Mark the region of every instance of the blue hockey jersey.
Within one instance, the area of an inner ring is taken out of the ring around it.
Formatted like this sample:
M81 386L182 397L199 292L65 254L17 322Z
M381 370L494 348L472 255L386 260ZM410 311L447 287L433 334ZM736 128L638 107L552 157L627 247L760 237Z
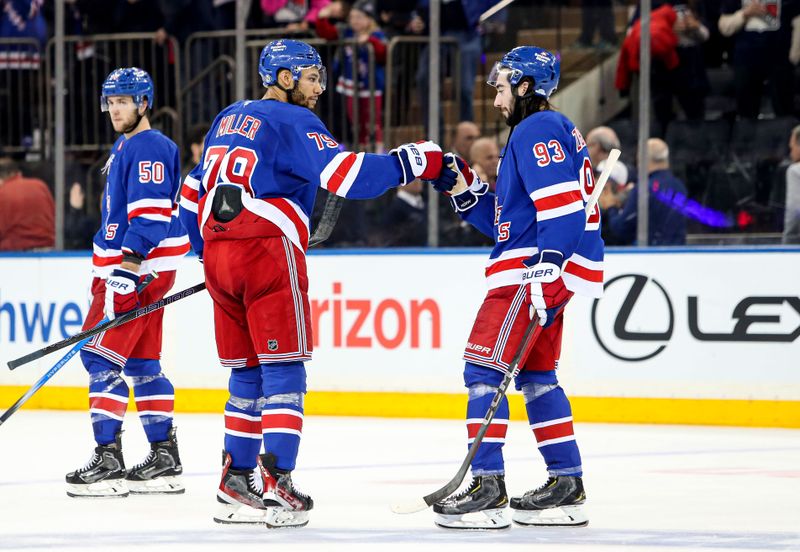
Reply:
M237 102L226 108L216 117L205 139L203 159L185 178L180 201L181 217L189 233L193 248L202 256L204 225L209 216L217 184L233 184L243 189L242 200L245 209L271 222L301 251L307 250L309 237L309 217L313 210L317 188L321 187L340 196L355 199L373 198L402 183L402 170L399 160L394 156L341 151L339 145L316 115L307 108L273 100L250 100Z
M601 297L603 288L603 242L600 234L599 215L597 208L587 222L584 206L594 188L593 169L583 137L568 118L554 111L542 111L525 118L514 130L501 158L495 192L480 196L478 204L460 215L484 234L494 238L495 244L486 267L488 289L521 284L525 268L522 261L542 250L557 250L568 260L562 275L566 287L574 292L592 297Z
M136 134L129 139L122 135L116 140L103 171L107 176L101 209L102 223L93 240L93 275L104 278L120 265L124 252L135 252L146 257L140 268L141 275L155 271L175 270L181 259L190 249L188 236L177 216L176 201L180 186L180 164L178 147L158 130L146 130Z

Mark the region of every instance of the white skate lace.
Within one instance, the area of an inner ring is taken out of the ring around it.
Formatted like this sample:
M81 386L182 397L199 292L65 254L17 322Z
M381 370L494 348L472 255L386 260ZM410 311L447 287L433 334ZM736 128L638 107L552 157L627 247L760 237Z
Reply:
M155 456L155 452L151 450L145 459L141 462L135 465L131 468L131 471L135 471L143 467L149 463Z
M251 488L256 491L260 494L263 494L264 489L263 484L263 479L260 472L260 468L256 468L250 472L249 476L249 480Z
M99 457L96 453L92 453L92 455L90 458L83 467L78 470L80 472L84 472L94 467L95 464L99 461Z

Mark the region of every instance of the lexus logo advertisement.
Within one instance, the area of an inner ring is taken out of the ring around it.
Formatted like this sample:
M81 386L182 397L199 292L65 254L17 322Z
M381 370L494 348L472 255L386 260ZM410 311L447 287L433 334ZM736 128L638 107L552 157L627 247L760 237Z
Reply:
M704 342L793 343L800 335L800 296L759 296L730 297L730 306L721 307L730 310L727 320L709 319L708 313L704 313L702 296L674 297L659 280L642 274L622 274L605 283L603 297L594 301L591 312L592 331L600 347L615 359L632 362L648 360L660 354L667 348L676 330L687 332L695 339ZM719 300L712 305L719 309Z

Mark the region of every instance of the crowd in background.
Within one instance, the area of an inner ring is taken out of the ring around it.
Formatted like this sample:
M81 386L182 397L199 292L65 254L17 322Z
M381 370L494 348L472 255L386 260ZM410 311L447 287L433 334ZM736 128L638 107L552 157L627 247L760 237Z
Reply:
M729 134L739 132L740 120L779 119L783 155L768 167L772 186L767 199L779 206L784 243L800 243L800 155L795 66L800 62L800 0L652 0L651 137L647 158L650 192L650 245L685 244L688 231L707 228L746 229L750 211L717 212L706 203L706 182L698 191L697 178L714 179L710 160L687 159L680 129L703 134L709 121L727 120ZM383 120L383 93L387 86L385 70L387 42L396 35L421 36L429 33L428 0L253 0L247 18L247 28L273 28L329 40L348 39L355 45L345 47L329 69L334 76L329 91L345 98L347 122L354 128L354 148L384 151ZM609 245L636 244L636 161L633 147L638 114L639 10L636 1L578 0L564 3L584 8L578 40L564 48L619 54L615 84L620 93L632 99L628 114L604 127L583 130L598 175L610 148L624 146L624 161L613 171L611 184L601 200L604 238ZM192 33L235 28L236 0L67 0L67 34L81 36L103 33L152 33L154 48L182 47ZM478 16L493 3L489 0L453 0L441 2L441 36L456 38L461 59L458 124L447 127L441 143L468 160L493 189L504 136L483 134L475 119L473 95L479 59L485 53L487 26L478 26ZM425 246L428 237L427 186L417 182L372 203L350 202L328 246ZM53 33L54 3L41 0L2 0L0 38L30 38L40 43L40 52ZM25 182L44 214L37 219L41 225L52 224L52 169L26 171L25 154L1 154L0 199L7 211L15 203L5 199ZM69 159L65 221L65 247L86 249L99 222L94 205L87 205L86 185L80 159ZM22 111L34 104L12 96L20 83L10 81L14 72L42 62L37 53L0 44L0 97ZM439 242L441 246L486 246L492 241L458 219L444 201L440 201ZM428 51L422 48L415 75L421 121L427 121ZM191 127L183 138L186 172L197 162L207 122ZM36 243L10 247L2 234L22 227L6 218L0 226L0 250L52 248L53 232L38 232ZM368 100L357 91L365 89L369 62L375 66L372 120ZM32 129L19 127L4 133L24 145L38 140ZM722 168L730 174L730 163L738 163L741 175L765 168L741 155ZM623 33L615 24L614 7L627 6L631 14ZM559 3L517 0L517 9L534 9ZM77 57L93 55L91 42L76 42ZM85 90L87 110L96 105L96 90ZM502 30L507 14L503 11L491 21ZM727 89L720 91L720 75L727 75ZM717 144L708 151L723 149L729 144ZM22 178L27 171L42 178ZM14 128L15 119L5 122Z

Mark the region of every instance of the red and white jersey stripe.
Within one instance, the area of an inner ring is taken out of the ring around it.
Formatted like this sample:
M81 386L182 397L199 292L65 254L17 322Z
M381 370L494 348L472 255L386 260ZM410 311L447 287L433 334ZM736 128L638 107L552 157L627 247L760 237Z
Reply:
M112 419L122 421L126 412L128 403L128 397L111 393L93 392L89 392L90 409L90 413L95 414L102 415Z
M127 217L129 221L136 217L140 217L144 219L169 223L171 219L173 208L173 203L170 199L147 198L127 203Z
M140 266L139 273L145 274L155 271L162 272L177 269L183 256L187 254L191 248L188 236L184 234L183 236L165 238L154 248L150 252ZM120 249L104 249L95 242L93 246L93 275L102 278L107 278L114 269L119 268L124 252Z
M505 286L518 286L522 284L522 276L526 268L523 263L524 260L538 253L536 246L531 248L518 248L505 251L496 258L490 258L486 264L485 273L488 289L493 289ZM601 297L603 292L603 261L592 261L576 253L570 257L564 268L562 275L565 286L571 291L589 297Z
M565 417L532 424L530 426L536 438L539 448L546 446L575 440L572 416Z
M234 412L225 410L225 433L232 436L260 440L262 439L261 420L260 416L253 416L238 412Z
M530 198L533 200L536 211L537 222L540 222L553 219L579 211L583 211L584 206L579 184L577 180L550 185L540 188L530 194Z
M181 190L180 206L187 210L197 214L198 212L198 208L200 181L188 174L184 180Z
M276 433L290 434L294 435L301 436L304 416L302 412L287 408L279 408L275 409L262 410L262 417L261 426L263 434Z
M320 176L320 183L321 187L342 197L345 197L356 179L363 163L365 155L364 153L340 152L325 166Z
M487 429L483 442L490 443L505 443L506 436L509 420L494 418ZM470 418L466 420L468 435L468 443L472 444L483 422L483 418Z

